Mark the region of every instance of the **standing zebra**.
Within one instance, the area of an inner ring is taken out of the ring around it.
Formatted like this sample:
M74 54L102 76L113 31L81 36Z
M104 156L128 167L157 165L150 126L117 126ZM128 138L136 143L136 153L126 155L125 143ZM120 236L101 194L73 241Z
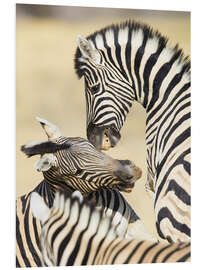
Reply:
M170 47L166 38L146 25L130 21L117 25L112 25L94 33L85 39L81 36L78 37L78 46L75 56L75 68L79 77L84 76L87 113L87 137L98 149L107 149L116 145L120 138L120 131L134 100L140 103L146 109L146 135L148 175L146 189L153 199L157 231L162 238L175 242L180 241L188 241L190 237L190 62L178 47Z
M100 207L102 206L108 212L120 212L120 215L130 223L129 231L127 227L127 232L122 230L122 226L119 226L115 214L114 223L118 225L118 230L121 234L132 235L132 228L136 227L140 228L141 237L149 239L154 239L146 230L139 218L118 191L110 191L104 190L92 194L88 194L102 188L113 188L128 192L134 187L134 181L141 177L141 170L128 160L116 160L95 149L91 143L84 139L80 138L72 138L62 137L58 128L52 124L45 120L38 118L47 135L49 140L45 142L33 142L26 145L22 146L22 150L26 155L31 156L39 154L41 157L34 167L43 174L44 180L33 190L42 196L48 206L52 206L56 190L60 189L65 190L71 193L75 190L80 190L87 198L91 202ZM27 267L42 266L42 261L39 237L41 230L41 223L33 217L30 208L30 193L16 199L16 267Z
M97 209L82 198L82 196L79 191L75 191L72 196L57 192L52 209L48 208L46 204L37 193L31 193L31 209L34 216L42 221L41 248L42 246L43 266L50 266L92 265L115 264L149 263L162 262L184 262L190 260L190 243L179 243L165 244L156 242L144 241L139 241L135 238L127 239L117 234L116 227L113 225L111 216L104 217L102 211Z

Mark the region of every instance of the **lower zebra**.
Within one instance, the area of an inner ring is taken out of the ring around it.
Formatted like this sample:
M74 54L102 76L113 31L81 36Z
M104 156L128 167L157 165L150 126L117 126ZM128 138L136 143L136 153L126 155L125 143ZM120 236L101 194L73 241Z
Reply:
M83 265L123 264L166 262L181 262L190 261L190 243L173 243L169 244L146 241L140 241L132 237L127 239L117 234L116 226L112 222L112 217L104 217L102 211L97 209L86 201L77 190L71 196L64 193L57 192L54 202L53 207L50 209L36 192L31 195L31 208L34 216L42 221L41 245L42 249L43 263L44 266L60 266ZM123 229L127 226L124 222Z
M141 238L149 237L153 239L152 235L148 233L139 218L128 204L118 190L129 191L134 187L134 181L138 179L141 175L141 171L131 162L127 160L116 160L95 149L88 141L81 138L70 138L62 137L58 128L44 119L39 119L50 141L34 143L30 143L22 147L22 151L29 156L39 154L41 157L34 167L39 171L43 173L44 179L33 191L37 192L41 196L50 208L53 204L53 200L58 189L65 190L70 193L77 189L81 191L87 198L90 201L99 207L103 207L103 209L106 213L119 212L123 219L128 221L130 225L127 231L122 231L118 225L118 232L127 236L132 234L134 226L141 227ZM41 223L34 218L30 210L30 193L16 199L16 267L29 267L42 266L42 256L40 246ZM117 190L108 191L103 188L116 188ZM117 215L115 215L114 224L119 225L117 221ZM101 191L96 192L99 188Z

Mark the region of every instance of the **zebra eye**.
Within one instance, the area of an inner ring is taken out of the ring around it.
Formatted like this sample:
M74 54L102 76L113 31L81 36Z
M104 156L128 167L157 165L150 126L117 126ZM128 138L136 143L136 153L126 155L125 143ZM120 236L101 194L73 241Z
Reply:
M100 88L100 83L99 83L95 85L90 88L90 89L93 94L97 92L98 92L98 91Z

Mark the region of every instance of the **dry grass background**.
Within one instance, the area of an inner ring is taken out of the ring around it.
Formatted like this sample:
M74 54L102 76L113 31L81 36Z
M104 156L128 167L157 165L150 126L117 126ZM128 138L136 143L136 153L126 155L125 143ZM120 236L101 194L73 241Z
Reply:
M46 137L35 117L39 116L48 120L56 124L61 130L63 135L68 136L77 136L86 137L86 122L85 99L83 87L83 80L79 81L75 73L73 63L74 55L77 44L76 36L79 34L85 36L109 24L119 22L130 18L138 21L147 23L168 37L173 45L177 43L182 47L187 56L190 52L190 13L170 12L140 11L132 10L115 11L113 15L106 9L89 9L91 15L80 19L74 19L74 11L76 18L79 18L84 9L77 8L63 7L63 14L67 12L73 16L63 19L56 17L41 17L17 16L16 25L16 148L16 196L22 195L30 191L43 179L41 174L37 173L33 167L38 158L34 157L28 160L20 150L20 146L29 141L46 140ZM115 149L109 150L108 154L116 158L123 159L127 158L133 160L143 171L142 178L137 182L133 191L129 194L124 194L150 231L156 235L154 222L153 207L152 203L144 189L144 184L146 180L146 165L145 128L145 113L143 109L140 105L135 103L121 132L122 138L120 142Z

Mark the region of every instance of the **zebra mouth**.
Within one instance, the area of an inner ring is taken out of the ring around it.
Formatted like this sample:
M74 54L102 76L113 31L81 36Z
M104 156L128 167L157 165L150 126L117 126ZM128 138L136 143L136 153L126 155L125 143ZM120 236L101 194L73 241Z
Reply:
M104 126L97 126L93 124L90 123L88 126L87 131L87 137L88 139L97 149L102 150L107 150L112 147L116 147L115 146L120 139L121 137L120 133L117 130L114 125Z
M134 182L132 183L120 183L117 185L117 189L120 191L121 191L125 192L130 193L134 187L135 183Z

